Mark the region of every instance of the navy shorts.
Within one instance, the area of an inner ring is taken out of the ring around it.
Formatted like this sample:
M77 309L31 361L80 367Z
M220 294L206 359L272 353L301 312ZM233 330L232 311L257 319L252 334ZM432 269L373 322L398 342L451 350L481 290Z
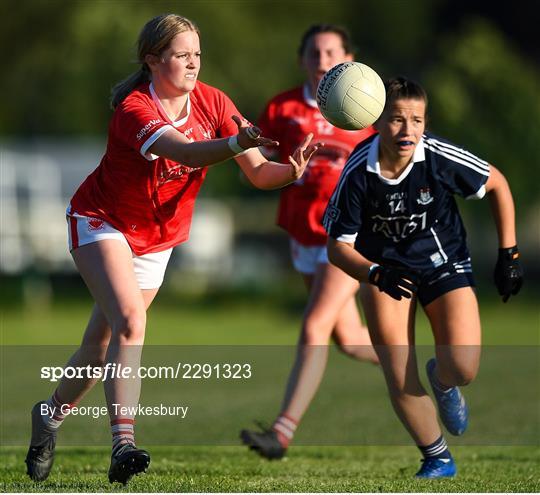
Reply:
M441 267L433 270L422 272L420 281L417 293L417 297L422 306L426 306L439 297L455 289L465 287L475 287L475 281L470 266L464 268L456 262L445 267Z

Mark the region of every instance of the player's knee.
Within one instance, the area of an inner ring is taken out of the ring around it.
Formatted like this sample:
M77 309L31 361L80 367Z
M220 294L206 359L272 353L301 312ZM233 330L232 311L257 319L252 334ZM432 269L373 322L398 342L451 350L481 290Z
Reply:
M318 335L317 329L315 325L308 321L304 321L302 329L302 343L305 345L316 345L320 344L320 339Z
M455 357L454 359L446 361L442 360L438 365L438 373L439 379L444 385L451 386L465 386L472 382L476 377L479 366L479 359L472 356L468 356L464 357Z
M451 375L453 379L453 383L450 385L459 386L463 386L467 385L473 381L476 377L477 373L477 366L470 364L462 364L458 365L452 370Z
M314 316L309 316L304 319L302 329L302 340L305 345L327 345L332 329L327 329L327 325Z
M118 338L120 344L131 345L142 344L144 340L146 321L146 315L144 311L139 311L135 310L119 317L112 327L113 334Z

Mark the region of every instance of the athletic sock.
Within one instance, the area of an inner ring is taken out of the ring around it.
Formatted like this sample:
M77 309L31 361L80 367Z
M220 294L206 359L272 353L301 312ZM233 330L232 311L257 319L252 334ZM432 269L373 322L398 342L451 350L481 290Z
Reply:
M129 444L135 446L134 433L134 419L126 418L120 418L110 421L112 437L112 455L115 455L120 449Z
M298 425L298 422L289 416L285 414L280 414L272 426L272 430L276 432L278 440L282 446L282 447L287 448L292 440Z
M417 446L422 453L422 454L425 459L429 458L448 459L452 458L446 441L442 435L436 440L436 441L429 445L425 446Z
M46 402L48 409L48 413L41 416L43 421L47 427L47 428L55 430L59 428L67 415L69 414L69 410L76 404L65 403L67 402L62 401L58 394L57 389L53 394Z

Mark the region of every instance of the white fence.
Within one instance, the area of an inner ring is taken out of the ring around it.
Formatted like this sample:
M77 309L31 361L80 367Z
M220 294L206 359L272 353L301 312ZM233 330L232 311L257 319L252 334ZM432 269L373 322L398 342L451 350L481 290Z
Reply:
M18 274L30 269L36 269L42 272L72 272L75 268L67 247L67 234L65 211L71 196L78 186L100 161L105 144L98 141L68 142L47 142L1 142L0 147L0 272L6 274ZM232 214L228 206L220 202L200 199L197 205L189 242L178 248L173 261L177 268L182 268L198 274L216 277L229 277L233 271L234 229Z

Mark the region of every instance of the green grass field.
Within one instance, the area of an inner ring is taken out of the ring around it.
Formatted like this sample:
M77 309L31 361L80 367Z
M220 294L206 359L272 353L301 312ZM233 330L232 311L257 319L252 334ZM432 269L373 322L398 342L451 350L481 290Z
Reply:
M41 484L33 484L25 477L22 463L25 453L25 449L4 449L0 471L2 491L26 492L30 491L81 492L129 491L136 492L527 492L536 493L540 488L538 473L540 454L538 449L514 447L500 448L495 447L457 448L454 452L460 474L453 480L417 481L412 478L418 465L419 453L414 447L383 448L379 447L293 447L284 461L266 461L239 447L156 447L151 449L152 463L147 474L134 478L125 489L118 484L111 486L106 479L109 457L106 448L60 448L53 473L47 481Z
M169 296L163 301L159 298L149 310L145 343L155 345L293 345L297 340L303 308L301 297L295 294L288 301L272 296L257 295L251 298L219 298L204 302L198 300L176 301ZM49 306L33 306L27 310L18 306L3 308L0 323L0 345L75 345L79 343L92 307L90 296L84 299L76 298L58 301ZM484 344L495 345L540 345L540 312L537 299L513 298L507 305L493 299L480 302ZM419 309L417 320L417 343L430 345L433 341L424 314Z
M1 442L0 489L4 492L83 492L122 491L145 492L501 492L539 492L539 477L538 396L532 395L530 415L525 421L532 419L530 437L524 443L518 438L515 444L488 445L484 437L476 437L472 426L469 438L480 438L478 445L464 445L448 437L460 473L456 479L433 482L420 482L412 478L419 464L420 453L400 437L396 447L387 441L377 445L362 443L337 446L313 446L313 439L304 443L301 430L297 442L305 445L292 447L284 462L267 462L231 442L217 448L206 445L144 445L152 453L152 464L148 473L133 480L126 489L109 485L106 476L109 459L108 447L80 447L63 445L61 433L56 465L48 481L37 486L25 477L24 463L25 445ZM301 316L301 299L287 301L257 296L252 300L241 298L210 299L205 302L175 302L166 297L150 310L146 343L150 345L195 345L210 346L275 345L292 346L296 342ZM49 306L36 306L30 311L16 305L3 309L1 324L1 342L3 346L78 345L91 306L89 299L68 298ZM484 301L481 305L485 344L496 346L521 346L525 349L537 348L539 341L540 317L538 306L524 298L512 300L507 306L495 301ZM369 413L375 419L388 421L388 429L401 428L393 417L381 386L375 383L370 390L354 389L344 411L337 411L337 432L365 428L370 422ZM238 407L249 417L272 421L288 370L287 365L282 367L274 390L268 391L269 401L250 410L250 397L245 397ZM477 424L494 417L503 424L511 415L511 409L497 411L480 392L481 383L489 383L489 370L498 366L487 359L486 372L475 389L473 384L469 393L476 398ZM328 407L325 401L340 382L340 376L329 369L327 379L303 425L305 432L311 428L321 439L326 433L317 416L317 407ZM218 420L232 430L234 439L241 427L249 426L244 418L227 417ZM418 333L420 344L430 344L431 340L424 315L419 312ZM41 387L53 389L52 384L24 387L25 404L37 400ZM378 371L339 357L348 368L361 365L364 375L370 377ZM12 423L22 430L27 428L27 409ZM365 413L377 400L386 411L376 418L377 410ZM148 439L152 434L151 424L139 432ZM212 396L207 400L228 400L225 393L222 399ZM540 377L527 375L537 384Z

